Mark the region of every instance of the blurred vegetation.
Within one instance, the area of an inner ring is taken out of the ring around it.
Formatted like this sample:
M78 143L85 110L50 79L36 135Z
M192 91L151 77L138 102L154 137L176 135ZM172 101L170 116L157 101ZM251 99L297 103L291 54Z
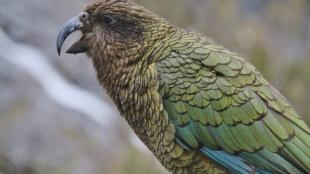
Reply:
M167 173L159 164L151 154L143 152L130 145L128 138L128 126L121 120L112 132L116 132L116 140L109 144L101 139L105 131L79 118L75 123L70 115L79 115L66 110L57 108L54 103L45 98L35 102L32 98L45 96L38 89L26 84L32 81L21 72L16 70L18 74L11 77L11 68L0 62L0 102L10 92L19 94L16 98L17 102L10 98L6 101L8 106L0 105L0 150L6 157L0 157L0 174L20 173L24 174L38 173L47 174L51 173L62 174L68 173L77 174L83 173L126 174L152 174ZM167 19L172 23L180 27L204 33L209 36L218 43L248 59L264 74L268 81L285 95L310 126L310 111L308 107L310 100L310 1L306 0L200 0L135 0L135 1ZM25 6L25 1L13 0L0 0L3 5L0 9L0 27L4 28L15 40L35 46L42 50L46 55L53 57L50 61L54 63L70 81L101 95L102 91L98 86L87 60L77 58L71 59L65 59L57 57L54 45L58 25L72 15L77 13L81 8L87 4L89 0L71 0L65 1L33 0ZM22 142L14 136L25 138L31 151L26 151L23 158L14 148L10 151L11 146ZM19 7L18 14L19 18L13 17L3 17L15 5ZM46 139L42 138L47 129L54 130ZM27 26L35 30L30 35L25 33ZM33 23L45 27L45 31L37 28ZM36 112L30 110L40 106L44 108ZM100 136L91 134L88 132L101 132ZM30 132L30 137L24 137L25 132ZM43 18L44 24L35 23ZM61 14L68 9L67 17ZM1 77L5 72L9 72L7 76ZM1 112L1 108L6 108L5 112ZM25 13L32 10L34 14ZM25 22L18 22L25 19Z

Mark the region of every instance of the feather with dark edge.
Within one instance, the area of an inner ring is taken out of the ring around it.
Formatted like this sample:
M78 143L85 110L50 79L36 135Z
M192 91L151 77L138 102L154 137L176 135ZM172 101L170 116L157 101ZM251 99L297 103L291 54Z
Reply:
M63 43L69 34L77 30L82 30L82 37L66 52L71 53L87 53L93 63L100 83L114 101L121 113L135 132L165 167L173 173L191 174L214 173L258 173L310 173L310 132L309 128L285 98L265 80L261 73L251 64L246 60L218 45L209 38L198 33L190 32L177 28L161 18L129 0L102 0L88 6L85 11L65 24L62 28L57 40L57 47L60 53Z

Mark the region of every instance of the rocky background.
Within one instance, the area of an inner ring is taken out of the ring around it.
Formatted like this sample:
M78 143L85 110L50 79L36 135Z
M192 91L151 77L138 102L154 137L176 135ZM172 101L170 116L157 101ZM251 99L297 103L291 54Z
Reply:
M116 111L113 105L98 85L91 65L84 55L71 56L63 54L60 58L56 52L55 44L58 30L64 21L80 12L89 1L86 0L0 0L0 136L0 174L120 174L150 174L167 173L144 147L140 145L133 135L125 122ZM258 1L236 0L135 0L139 3L166 18L174 24L181 27L205 33L221 44L245 57L249 58L275 87L285 94L301 115L310 123L310 111L308 107L310 100L310 2L306 0L262 0Z

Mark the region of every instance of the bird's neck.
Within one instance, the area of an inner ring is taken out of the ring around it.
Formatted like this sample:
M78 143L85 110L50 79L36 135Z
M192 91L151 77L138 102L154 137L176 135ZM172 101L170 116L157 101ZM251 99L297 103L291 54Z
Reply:
M145 44L143 48L138 48L136 47L131 50L126 50L129 52L121 52L124 55L112 54L107 57L110 59L106 59L106 57L101 57L93 58L93 63L96 70L97 76L99 82L109 95L114 101L122 115L125 116L128 122L135 120L138 123L131 123L134 124L144 124L141 122L139 122L140 118L132 118L133 114L126 113L135 107L147 101L143 100L152 96L147 96L147 93L151 90L155 92L158 80L155 64L156 65L156 60L160 58L154 55L161 55L159 51L163 51L162 47L166 46L162 42L167 35L172 31L167 31L165 36L160 36L154 37L154 40L149 40L144 43ZM135 115L135 117L142 117L142 115Z
M157 61L158 57L153 55L160 55L159 51L163 51L161 48L166 46L162 43L164 39L171 36L175 31L175 29L169 25L164 25L157 26L158 32L149 29L145 35L148 39L144 39L142 44L133 45L137 43L127 44L131 46L125 49L115 50L104 49L101 53L94 57L92 57L93 64L97 73L97 77L100 83L106 90L110 94L113 99L118 95L121 90L125 90L130 87L135 79L140 76L144 75L150 65Z
M156 102L160 101L159 96L160 95L154 96L158 89L157 85L157 75L155 69L155 64L134 64L130 65L130 64L120 68L116 67L120 65L101 66L96 68L99 81L102 86L108 94L113 100L122 116L124 117L132 128L145 144L149 146L150 138L146 136L146 132L150 132L147 127L145 127L146 122L154 122L152 115L156 114L159 115L159 111L154 109L154 106Z

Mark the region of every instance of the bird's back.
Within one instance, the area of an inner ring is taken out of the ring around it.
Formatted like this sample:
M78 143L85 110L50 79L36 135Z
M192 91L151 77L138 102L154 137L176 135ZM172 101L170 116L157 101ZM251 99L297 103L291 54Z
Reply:
M198 151L216 164L233 173L276 173L310 173L310 130L288 102L278 91L269 84L255 67L244 59L216 44L208 38L195 33L191 33L181 30L161 42L161 52L166 53L158 60L157 69L160 78L160 86L159 91L162 98L165 110L168 114L169 119L176 128L176 142L189 151Z

